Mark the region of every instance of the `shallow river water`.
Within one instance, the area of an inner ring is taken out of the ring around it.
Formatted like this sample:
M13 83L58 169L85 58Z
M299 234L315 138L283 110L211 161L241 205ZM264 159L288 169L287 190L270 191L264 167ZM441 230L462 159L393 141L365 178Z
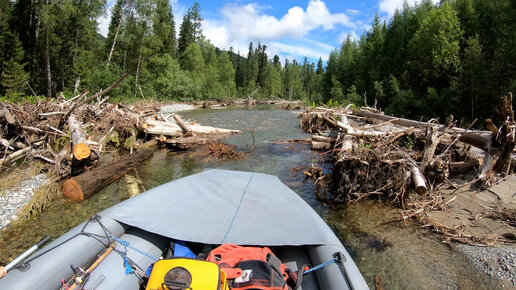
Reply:
M304 180L302 172L291 169L319 162L320 156L310 151L308 144L293 143L289 144L275 144L274 140L309 138L299 127L298 112L277 110L272 106L259 106L252 108L233 108L213 110L206 109L180 113L183 117L201 124L241 130L242 134L232 136L223 142L237 146L240 151L250 151L244 160L206 161L189 152L155 151L154 156L129 174L140 180L142 189L149 189L169 181L202 171L206 168L218 168L260 172L276 175L316 210L330 225L338 235L352 256L371 288L375 288L375 278L379 279L386 289L492 289L498 286L472 267L463 255L443 243L435 236L410 224L401 227L399 223L385 223L399 216L396 210L372 200L333 211L315 199L313 182ZM59 198L44 212L30 221L0 233L0 264L5 264L46 235L57 237L101 210L128 198L126 181L123 177L84 202L74 203ZM254 131L256 147L251 151L252 137L249 129Z

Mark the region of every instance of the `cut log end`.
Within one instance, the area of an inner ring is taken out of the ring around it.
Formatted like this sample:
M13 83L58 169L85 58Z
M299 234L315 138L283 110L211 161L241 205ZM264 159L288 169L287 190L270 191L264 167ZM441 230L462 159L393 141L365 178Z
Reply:
M63 188L64 195L68 198L75 201L80 201L84 200L84 195L82 190L78 183L73 179L69 179L64 183Z
M426 182L425 181L423 177L418 168L414 166L410 170L411 175L416 191L419 195L423 195L426 194L427 190Z
M78 160L86 159L86 158L90 157L91 153L91 150L88 145L87 145L83 143L78 143L80 144L76 144L73 149L73 153L74 157Z

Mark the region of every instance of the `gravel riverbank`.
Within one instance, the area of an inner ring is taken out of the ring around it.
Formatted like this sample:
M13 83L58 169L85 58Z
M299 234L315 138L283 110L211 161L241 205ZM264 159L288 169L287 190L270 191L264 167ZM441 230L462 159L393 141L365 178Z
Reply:
M21 181L19 185L11 189L6 190L0 197L0 229L10 224L18 218L17 211L30 201L34 194L35 189L49 181L45 174L40 174L29 179Z
M462 244L457 244L456 248L463 253L464 253L467 259L479 268L479 270L493 278L500 280L500 281L504 287L512 289L516 288L516 246L512 245L507 245L492 247L479 247Z

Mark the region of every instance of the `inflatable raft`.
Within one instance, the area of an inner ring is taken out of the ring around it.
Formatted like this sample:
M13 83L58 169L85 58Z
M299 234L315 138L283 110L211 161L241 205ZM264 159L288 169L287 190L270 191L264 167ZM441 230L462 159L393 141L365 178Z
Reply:
M223 170L207 170L201 173L182 178L159 186L118 204L99 213L87 221L71 230L34 254L0 280L0 289L59 289L74 276L82 276L86 281L76 281L76 289L139 289L144 271L158 259L171 241L184 241L194 246L232 244L247 246L268 246L286 266L295 271L307 264L313 265L328 264L323 267L305 275L299 289L368 289L367 284L353 261L339 240L328 226L306 202L274 176L265 174ZM140 271L127 272L128 264L136 266ZM337 262L327 263L335 260L337 254L341 256Z

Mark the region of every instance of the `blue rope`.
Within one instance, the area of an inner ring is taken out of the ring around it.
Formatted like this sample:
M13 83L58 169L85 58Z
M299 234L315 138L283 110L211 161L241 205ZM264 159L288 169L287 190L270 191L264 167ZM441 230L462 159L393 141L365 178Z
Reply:
M339 261L340 259L337 257L336 257L331 260L316 266L309 269L303 272L303 275L307 275L306 274L319 269L327 266L333 263L335 263Z
M240 201L233 217L229 227L221 243L222 244L223 244L227 237L233 224L237 214L239 211L243 201L245 195L247 191L248 187L256 173L254 172L250 178L242 194Z
M129 242L118 238L113 236L114 235L110 235L110 237L120 243L120 244L124 246L125 255L124 260L125 263L126 261L126 267L128 266L127 255L127 248L131 249L141 254L150 258L155 261L159 261L159 259L132 246L131 246Z

